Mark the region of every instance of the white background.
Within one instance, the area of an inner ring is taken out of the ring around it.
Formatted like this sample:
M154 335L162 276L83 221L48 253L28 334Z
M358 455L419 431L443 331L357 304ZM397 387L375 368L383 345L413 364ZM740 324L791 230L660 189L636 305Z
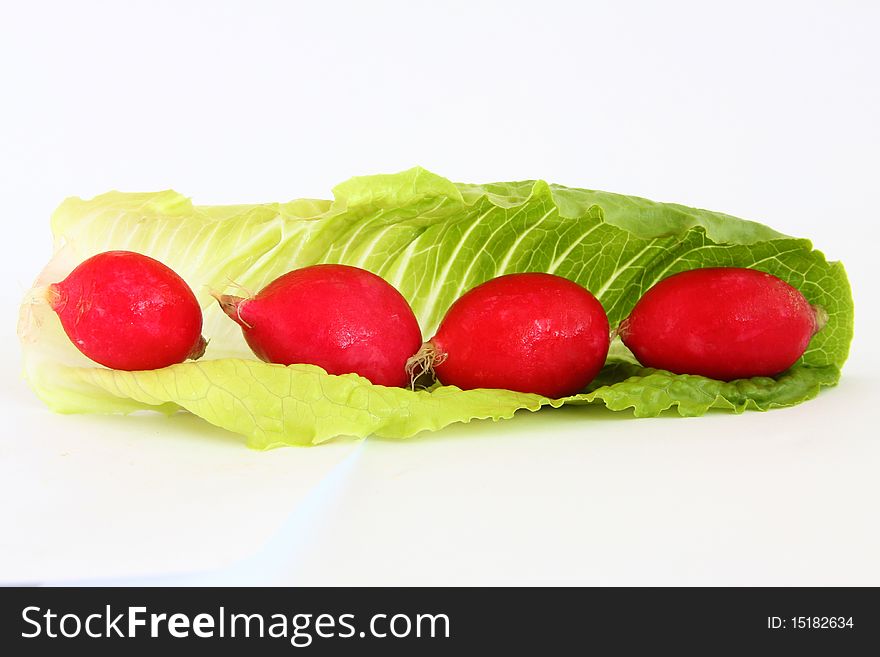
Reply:
M0 12L0 220L3 230L0 413L0 582L375 584L880 584L880 447L875 426L878 398L877 201L880 99L880 13L875 2L641 3L619 2L177 2L4 3ZM328 196L333 185L353 175L401 170L417 163L454 180L473 182L535 178L723 210L805 238L848 267L857 307L856 340L840 386L799 407L762 414L638 420L596 409L566 409L456 427L401 443L375 440L259 453L194 418L57 416L46 410L21 381L15 319L20 298L51 253L48 215L65 196L174 188L201 203L254 202Z

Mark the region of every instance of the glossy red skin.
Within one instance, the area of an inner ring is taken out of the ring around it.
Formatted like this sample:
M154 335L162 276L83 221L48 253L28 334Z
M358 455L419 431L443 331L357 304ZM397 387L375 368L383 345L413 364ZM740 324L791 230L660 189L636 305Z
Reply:
M817 328L816 311L799 291L775 276L755 270L742 268L706 268L679 273L662 280L646 292L619 329L620 336L642 365L682 374L696 374L720 380L730 380L759 376L775 376L792 366L804 352Z
M604 364L609 345L609 325L605 312L598 300L583 287L562 277L541 273L522 273L501 276L473 288L451 306L431 342L441 359L434 367L437 378L443 383L464 389L499 388L558 398L578 393L596 376Z
M317 265L289 272L269 284L253 298L240 301L237 310L224 308L242 327L244 336L254 353L264 361L284 364L303 363L320 366L331 374L357 373L377 385L402 386L410 382L405 367L407 359L419 349L422 339L418 323L408 303L396 289L379 276L359 268L342 265Z
M182 278L162 263L145 255L126 251L108 251L89 258L76 267L65 280L49 286L48 300L60 319L65 332L77 348L91 360L116 370L143 370L156 369L182 362L192 355L196 357L204 350L204 342L201 337L202 313L194 294Z

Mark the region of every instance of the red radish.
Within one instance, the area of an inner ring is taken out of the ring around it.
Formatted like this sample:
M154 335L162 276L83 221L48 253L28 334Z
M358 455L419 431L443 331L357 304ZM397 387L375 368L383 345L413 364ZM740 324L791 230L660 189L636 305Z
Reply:
M141 370L156 369L182 362L188 358L200 358L207 344L201 335L202 313L194 294L183 279L162 263L142 254L126 251L108 251L89 258L76 267L64 280L48 286L47 299L58 316L67 335L80 351L95 362L117 370Z
M501 276L477 286L458 299L448 310L435 335L410 361L408 366L413 376L426 369L432 369L441 383L465 389L484 388L500 388L558 398L578 393L596 376L604 364L609 346L609 324L601 304L588 290L565 278L543 273L521 273Z
M801 292L775 276L760 271L743 268L705 268L679 273L662 280L647 291L618 329L618 334L642 365L682 374L696 374L720 380L777 375L792 366L804 353L812 336L820 330L827 320L825 311L810 304Z
M285 364L302 363L320 366L330 374L356 373L379 385L402 386L408 382L405 366L407 359L420 347L421 335L417 320L406 300L394 287L378 276L360 268L343 265L315 265L283 274L250 299L227 295L216 295L225 312L242 327L244 337L255 354L264 361Z

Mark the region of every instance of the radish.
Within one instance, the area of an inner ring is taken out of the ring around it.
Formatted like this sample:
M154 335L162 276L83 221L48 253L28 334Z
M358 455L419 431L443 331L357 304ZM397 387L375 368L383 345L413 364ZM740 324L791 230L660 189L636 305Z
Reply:
M356 373L379 385L402 386L407 383L406 361L419 347L422 340L419 325L408 303L396 289L380 277L357 267L331 264L312 266L289 272L276 279L250 299L227 295L215 295L226 314L241 326L245 339L255 354L264 361L285 364L301 363L317 365L331 374Z
M424 345L407 365L413 379L425 370L433 370L440 382L464 389L499 388L558 398L578 393L597 375L604 363L609 346L609 324L601 304L588 290L562 277L543 273L520 273L501 276L475 287L460 298L449 308L434 337Z
M142 254L126 251L108 251L89 258L76 267L63 281L48 286L46 297L51 307L58 315L64 330L75 346L90 359L107 367L120 370L144 370L161 368L203 355L207 343L201 335L202 313L194 294L183 279L162 263Z
M742 268L705 268L679 273L662 280L647 291L618 329L618 334L642 365L682 374L696 374L720 380L729 380L759 376L774 376L786 370L803 355L811 339L828 321L825 311L810 304L801 292L775 276L757 270Z

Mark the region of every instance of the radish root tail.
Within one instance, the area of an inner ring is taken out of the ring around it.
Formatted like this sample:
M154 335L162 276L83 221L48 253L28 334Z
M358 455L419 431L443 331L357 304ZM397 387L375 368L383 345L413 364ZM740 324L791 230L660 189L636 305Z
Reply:
M208 341L202 336L200 336L198 341L192 350L188 355L187 358L193 360L197 360L203 356L206 350L208 345Z
M619 336L622 340L629 329L629 316L619 323L619 325L614 329L610 331L609 337L610 341L612 341Z
M221 294L216 291L210 291L211 296L217 300L222 310L233 319L237 318L239 324L250 329L253 327L241 317L240 311L242 302L246 299L232 295Z
M434 375L434 368L445 361L447 357L446 353L438 352L434 344L429 341L422 344L420 348L413 356L408 359L405 367L406 371L410 378L410 386L412 390L416 390L416 381L421 377L426 374Z

